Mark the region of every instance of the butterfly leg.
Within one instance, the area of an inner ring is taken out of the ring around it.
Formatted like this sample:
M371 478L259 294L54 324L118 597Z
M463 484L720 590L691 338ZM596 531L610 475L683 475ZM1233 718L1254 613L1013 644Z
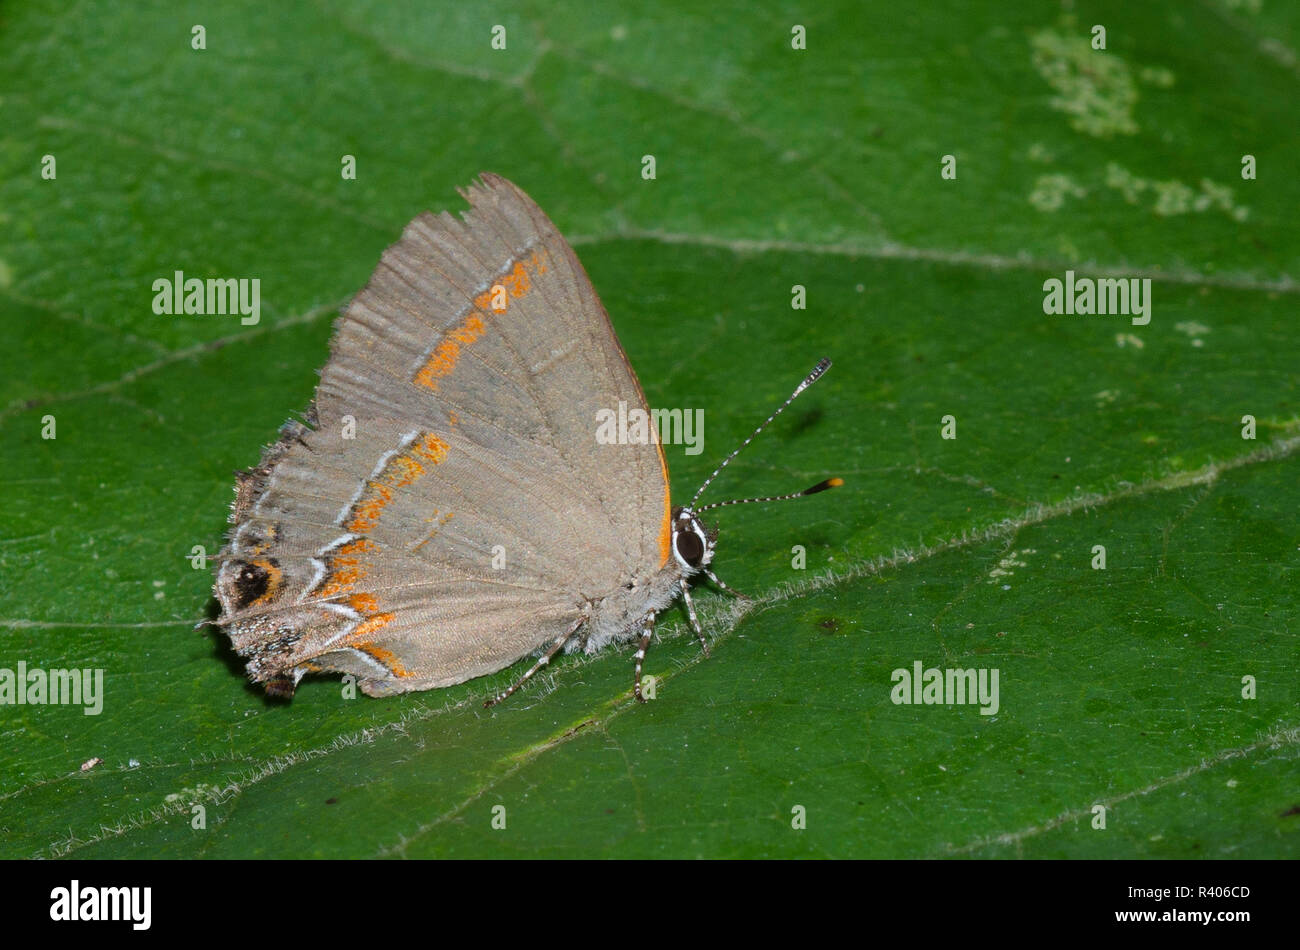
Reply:
M752 599L743 593L721 581L711 570L706 567L702 570L710 580L717 586L724 591L735 596L747 599Z
M490 707L506 699L529 680L537 671L548 664L554 655L562 649L565 644L582 626L588 619L584 616L576 620L572 626L555 640L552 646L528 671L506 690L484 702L484 708Z
M700 643L704 654L707 659L710 655L710 649L697 617L689 589L689 583L683 578L680 583L680 589L686 606L691 627Z
M643 662L654 631L654 625L656 614L652 612L643 620L644 626L642 635L638 642L638 646L635 656L635 670L634 693L636 699L640 702L647 702L642 692L641 686Z

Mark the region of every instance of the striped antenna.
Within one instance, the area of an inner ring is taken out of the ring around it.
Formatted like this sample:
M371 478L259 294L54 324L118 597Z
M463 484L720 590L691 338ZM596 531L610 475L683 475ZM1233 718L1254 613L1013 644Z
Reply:
M770 502L788 500L818 493L844 484L842 478L834 477L825 480L800 492L776 496L769 496L740 499L711 503L698 509L692 509L697 513L724 506L758 502Z
M717 475L782 412L806 389L819 379L832 365L830 359L822 358L816 365L813 371L806 376L787 399L735 449L715 469L702 484L694 495L688 508L695 510L695 504ZM816 493L841 484L842 479L832 478L801 492L788 495L736 500L711 504L697 510L702 511L726 505L753 502L783 500Z

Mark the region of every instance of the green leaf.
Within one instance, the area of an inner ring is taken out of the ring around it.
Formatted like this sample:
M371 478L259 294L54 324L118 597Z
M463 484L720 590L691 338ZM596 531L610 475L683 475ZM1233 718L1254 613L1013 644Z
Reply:
M1298 700L1296 283L1294 59L1300 15L1289 6L1083 4L1076 16L993 2L908 14L844 3L757 14L747 3L624 11L523 2L485 16L461 5L320 3L305 9L269 4L89 6L58 14L8 7L0 24L0 478L0 667L103 669L103 712L67 705L0 705L0 856L777 856L1280 857L1297 855ZM234 476L311 396L335 314L416 212L463 207L454 190L484 169L504 174L530 192L576 245L654 406L705 408L705 452L669 454L675 498L688 495L823 355L836 366L720 477L711 498L790 492L838 474L845 487L792 503L719 509L718 574L752 601L698 591L713 656L704 660L679 611L667 614L647 661L657 698L633 702L629 650L560 659L529 688L487 712L480 705L525 666L449 689L382 700L343 700L337 678L307 679L290 705L266 702L212 626L211 575L187 559L220 547ZM261 279L262 317L154 315L152 282L174 273ZM1076 276L1151 278L1152 320L1043 313L1044 282ZM914 668L998 672L997 706L896 703L895 679ZM790 49L793 24L806 26L807 50ZM493 25L506 26L507 49L488 47ZM807 288L807 310L791 309L792 286ZM1104 52L1089 44L1096 23L1108 28ZM656 180L642 180L642 156L656 156Z

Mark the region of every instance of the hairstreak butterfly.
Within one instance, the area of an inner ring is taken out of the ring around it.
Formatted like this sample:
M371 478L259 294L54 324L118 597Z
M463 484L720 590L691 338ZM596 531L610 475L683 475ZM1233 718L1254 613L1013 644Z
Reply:
M598 446L594 435L597 412L623 401L646 412L646 399L602 306L573 250L534 202L510 181L486 173L464 193L471 208L459 219L422 213L383 254L368 284L348 305L338 323L314 400L301 421L289 420L255 467L238 474L228 542L219 557L215 589L223 625L252 679L274 695L289 696L307 672L352 673L365 694L379 696L448 686L497 671L540 651L540 658L491 704L507 697L562 649L595 651L612 642L637 641L635 695L641 700L641 668L657 614L682 596L697 637L708 651L689 593L689 580L701 573L726 590L710 569L716 535L700 521L701 512L720 505L798 497L841 484L832 478L797 494L693 507L718 472L831 363L823 359L787 400L707 478L688 507L671 506L665 458L652 426L648 441Z

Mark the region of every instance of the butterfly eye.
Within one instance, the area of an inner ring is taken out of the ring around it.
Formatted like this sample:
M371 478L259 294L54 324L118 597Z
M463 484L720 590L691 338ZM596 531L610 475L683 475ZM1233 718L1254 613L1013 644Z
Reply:
M674 542L677 553L685 562L693 567L700 566L704 553L704 544L698 535L693 530L687 529L676 532Z

